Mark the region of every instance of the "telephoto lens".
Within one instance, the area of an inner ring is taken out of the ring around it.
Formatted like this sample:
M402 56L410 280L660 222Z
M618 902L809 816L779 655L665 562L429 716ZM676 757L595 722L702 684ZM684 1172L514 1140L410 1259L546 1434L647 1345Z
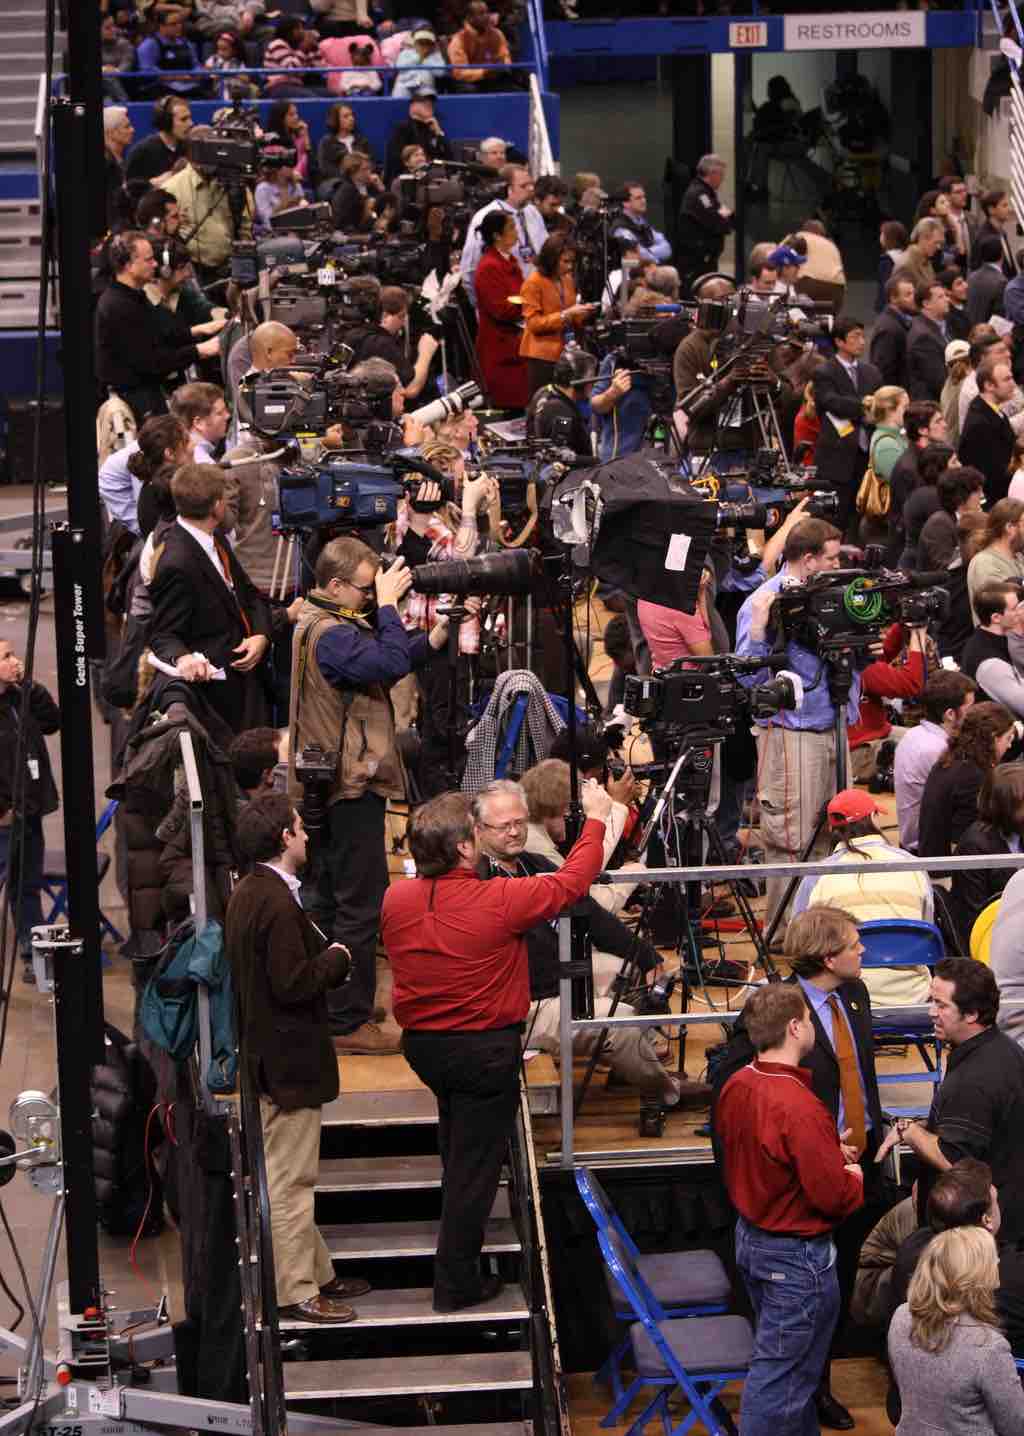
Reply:
M533 565L529 554L521 550L511 552L488 554L464 560L453 560L419 565L412 569L414 591L431 596L443 594L474 595L506 594L517 595L529 593L533 585Z

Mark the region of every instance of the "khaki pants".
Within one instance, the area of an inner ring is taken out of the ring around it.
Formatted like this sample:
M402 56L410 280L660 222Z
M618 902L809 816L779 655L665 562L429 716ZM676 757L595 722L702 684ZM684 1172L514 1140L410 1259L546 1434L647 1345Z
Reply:
M758 797L760 808L760 829L766 864L797 861L801 856L825 805L836 794L836 743L834 730L821 733L771 726L758 732ZM786 887L786 879L769 877L766 882L765 925L773 919ZM827 824L822 824L811 858L825 858L831 850Z
M259 1096L268 1187L278 1306L290 1306L317 1296L321 1287L329 1283L335 1275L330 1257L314 1218L314 1190L319 1164L321 1107L284 1111L265 1096Z
M668 1087L666 1070L658 1060L649 1033L641 1028L613 1028L609 1030L602 1056L621 1079L645 1092L660 1096ZM530 1046L558 1057L560 1051L559 1036L560 998L553 997L532 1004L526 1025ZM576 1034L574 1040L574 1054L586 1056L591 1053L600 1034L600 1030L588 1030ZM610 1012L611 999L594 997L594 1017L604 1017ZM616 1010L616 1016L626 1017L633 1014L633 1008L621 1002Z

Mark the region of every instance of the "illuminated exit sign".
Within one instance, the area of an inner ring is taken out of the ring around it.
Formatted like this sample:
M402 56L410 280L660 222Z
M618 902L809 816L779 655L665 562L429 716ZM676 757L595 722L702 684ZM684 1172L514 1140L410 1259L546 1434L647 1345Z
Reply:
M768 28L765 22L749 21L729 24L729 42L730 48L751 48L766 47L768 43Z

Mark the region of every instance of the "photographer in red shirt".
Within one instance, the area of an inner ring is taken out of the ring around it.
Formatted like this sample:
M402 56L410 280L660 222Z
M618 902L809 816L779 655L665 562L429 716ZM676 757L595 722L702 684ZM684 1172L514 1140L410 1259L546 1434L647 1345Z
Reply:
M416 810L409 825L409 844L419 877L390 886L383 902L381 934L394 974L394 1012L403 1032L402 1049L411 1067L437 1097L442 1167L442 1212L435 1267L434 1310L449 1313L493 1299L502 1287L499 1277L481 1278L480 1261L485 1225L493 1204L518 1101L521 1038L531 998L525 933L586 895L603 864L604 827L612 801L595 782L581 785L585 822L578 840L560 870L539 876L483 879L478 872L482 812L479 801L455 791L442 794Z

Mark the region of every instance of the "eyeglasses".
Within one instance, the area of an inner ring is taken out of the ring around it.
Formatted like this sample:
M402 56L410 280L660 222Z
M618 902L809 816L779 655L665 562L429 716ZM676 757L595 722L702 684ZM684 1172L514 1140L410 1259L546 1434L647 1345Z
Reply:
M366 596L370 595L375 589L374 581L367 585L359 585L350 580L339 579L338 582L343 583Z
M499 833L510 834L520 829L525 829L528 825L528 818L522 818L496 824L480 822L479 826L486 828Z

